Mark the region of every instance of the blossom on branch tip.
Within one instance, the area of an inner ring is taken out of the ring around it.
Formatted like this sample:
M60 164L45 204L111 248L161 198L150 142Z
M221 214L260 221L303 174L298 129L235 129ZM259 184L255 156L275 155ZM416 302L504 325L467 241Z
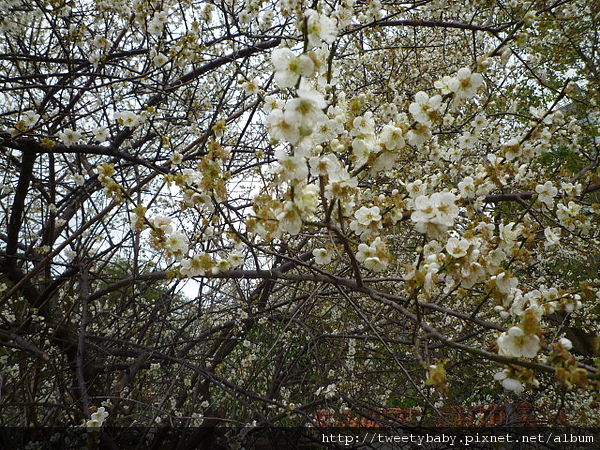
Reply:
M90 428L97 428L101 427L104 423L109 414L104 407L100 407L96 412L92 413L90 419L85 422L83 426Z
M420 91L415 94L415 102L410 104L409 110L415 120L420 123L429 127L431 126L433 121L439 119L439 111L442 105L442 96L437 95L430 97L424 92Z
M546 239L545 243L545 247L551 247L555 246L560 243L560 228L551 228L549 227L544 229L544 235Z
M363 206L358 210L356 211L355 216L358 223L365 226L369 226L373 222L377 222L381 221L380 209L376 206L369 208Z
M380 210L378 206L374 206L370 208L363 206L354 213L355 219L350 224L350 228L357 234L361 235L361 239L366 239L382 227Z
M271 55L271 60L275 69L275 80L278 85L283 88L295 86L301 76L305 77L309 77L313 75L315 68L314 63L308 55L304 54L298 56L291 50L287 48L280 48L273 51Z
M318 196L319 192L318 187L314 184L309 184L300 189L296 194L294 198L294 202L303 214L312 215L316 210L318 206L319 200Z
M508 391L514 392L518 394L524 392L524 387L522 383L518 380L509 377L507 372L509 371L505 370L494 375L494 379L501 382L502 386Z
M306 30L309 48L320 46L322 40L328 44L332 44L335 39L337 31L336 28L336 23L335 19L330 18L312 9L305 10L304 16L306 21Z
M568 339L563 337L559 341L560 346L566 350L569 351L571 350L573 346L572 342Z
M557 195L558 189L553 186L552 182L548 181L543 185L537 185L535 189L536 193L538 193L538 197L537 200L543 203L550 209L552 209L554 204L553 198Z
M275 155L278 159L278 166L275 171L285 180L294 180L301 181L306 179L309 172L306 160L304 157L296 155L290 155L284 150L280 149L275 152Z
M19 123L22 124L24 129L30 129L34 127L38 122L41 116L33 111L28 111L23 114L23 115ZM21 129L22 128L17 125L17 128Z
M456 75L456 83L451 86L451 90L456 93L456 97L467 99L472 97L476 94L478 89L483 85L483 78L481 74L477 73L472 73L469 68L460 68Z
M312 251L312 253L315 258L315 262L322 265L327 264L332 261L332 252L324 248L317 248Z
M358 245L358 251L356 254L356 259L364 264L366 268L376 272L382 271L386 269L388 264L388 256L385 244L379 236L369 245L362 243Z
M58 137L62 143L66 146L71 146L77 144L82 137L82 135L80 132L70 129L66 128L63 132L58 133Z
M500 355L512 357L518 357L531 358L535 357L541 347L539 338L537 335L527 334L519 327L511 327L507 332L503 332L497 340Z
M312 175L328 176L333 173L341 167L340 163L334 155L329 154L321 157L315 155L309 159L309 163Z
M290 201L284 203L283 211L277 215L277 219L279 222L279 229L284 232L294 235L298 234L301 230L302 226L302 217L300 211L295 203Z
M384 144L387 150L397 150L402 149L405 145L405 141L403 136L403 132L401 128L388 124L386 124L383 128L379 137L382 144Z
M152 226L159 229L166 234L172 233L173 229L171 223L171 219L168 217L160 214L155 216L151 219L151 222Z
M446 250L448 254L455 258L460 258L466 256L471 244L467 239L462 238L458 239L458 238L451 237L448 241L446 246Z
M278 141L286 141L295 144L300 140L300 132L298 124L293 113L287 111L285 112L280 109L273 109L267 118L267 127L272 138Z
M110 138L110 134L108 128L104 127L97 127L92 130L93 135L94 133L95 141L98 143L103 143L105 142Z
M132 128L136 127L140 122L140 116L130 111L125 111L121 112L115 112L114 117L118 122L119 124L127 127Z
M453 225L455 220L459 213L459 209L456 203L456 196L450 192L443 192L439 193L434 193L429 196L421 195L416 198L414 202L414 210L411 215L411 220L417 224L417 231L437 234L436 232L442 231ZM433 229L427 225L434 225Z
M286 103L285 108L285 112L288 116L288 120L295 122L299 122L300 126L310 131L309 135L317 123L325 122L328 120L323 111L327 104L322 94L304 85L297 90L297 96Z
M462 197L467 198L472 198L476 196L476 189L473 178L467 175L462 181L458 183L458 188Z
M186 236L176 230L167 237L164 243L164 248L169 256L171 256L178 260L182 259L184 255L188 250L188 242Z

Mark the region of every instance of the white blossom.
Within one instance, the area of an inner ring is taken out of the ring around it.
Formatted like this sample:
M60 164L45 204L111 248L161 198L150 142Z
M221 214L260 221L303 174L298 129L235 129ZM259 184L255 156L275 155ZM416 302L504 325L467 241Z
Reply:
M553 186L552 182L548 181L543 185L537 185L535 190L538 194L538 201L544 203L548 208L552 209L554 205L553 198L558 194L558 189Z
M312 253L315 258L315 262L318 264L324 265L329 263L332 259L332 252L324 248L317 248L312 251Z
M82 137L82 134L79 132L71 129L66 128L62 132L58 133L58 137L65 146L71 146L77 144Z
M507 332L503 332L497 340L500 355L519 358L521 357L528 358L534 358L540 349L540 341L538 336L527 334L519 327L511 327Z
M410 104L409 109L415 120L427 126L431 126L433 121L437 116L442 104L442 96L437 95L430 97L424 92L420 91L415 94L415 102Z

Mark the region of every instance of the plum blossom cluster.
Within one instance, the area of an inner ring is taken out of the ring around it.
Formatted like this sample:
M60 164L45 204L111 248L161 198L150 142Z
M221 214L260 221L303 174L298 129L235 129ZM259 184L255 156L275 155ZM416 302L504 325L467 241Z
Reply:
M335 39L337 32L336 20L318 12L312 9L307 9L304 13L304 20L300 26L299 29L306 32L306 36L309 48L317 47L323 42L330 45Z
M152 247L158 250L164 250L168 256L177 260L181 260L188 251L188 240L184 234L174 229L172 225L172 221L170 217L162 215L156 215L149 222L151 226L150 237L150 243Z
M189 278L205 276L213 276L237 267L243 264L243 255L238 251L233 249L226 258L217 258L206 252L199 253L190 258L183 259L179 263L179 274L184 277Z
M203 156L195 169L189 168L183 168L175 173L165 175L165 181L175 184L183 192L183 204L187 207L192 207L202 212L213 212L215 208L215 203L224 202L227 196L227 182L230 174L224 168L224 162L229 155L227 150L214 140L210 140L207 154ZM182 161L182 156L175 152L171 157L172 166L179 167ZM221 133L225 123L219 121L213 128L213 132Z
M282 109L273 109L270 113L267 119L267 125L271 136L276 142L281 141L285 141L297 146L297 151L305 156L308 149L309 140L304 140L304 145L300 145L302 140L313 133L318 124L328 122L328 118L323 111L327 105L323 96L318 92L305 83L295 91L297 96L287 101Z
M261 0L198 2L170 0L97 0L93 2L27 2L0 0L6 12L0 20L3 76L0 81L3 106L0 199L3 207L7 264L0 264L0 303L6 306L0 326L13 332L16 347L1 357L3 406L0 417L20 426L38 417L70 423L77 405L96 402L100 394L122 399L118 407L92 408L82 425L92 430L108 423L128 427L134 419L172 425L244 423L257 410L262 425L303 422L317 401L342 414L366 393L371 413L403 394L409 374L420 390L435 389L438 398L458 380L481 386L480 372L491 374L485 361L505 362L484 389L462 390L475 403L506 390L517 395L537 385L536 373L555 371L556 390L582 388L563 397L588 405L600 390L597 341L561 337L597 334L599 290L600 212L598 77L585 55L593 55L597 17L594 0L570 0L539 9L544 2L455 2L428 0L422 2ZM82 377L67 351L82 345L90 348ZM190 308L187 288L196 286L201 294ZM33 371L18 369L27 358L38 360ZM86 283L93 302L76 293ZM63 389L83 382L93 389ZM548 388L536 393L556 402ZM21 385L36 385L36 391L20 392ZM398 377L399 363L412 369ZM427 392L416 392L413 398L431 399ZM120 373L105 377L106 365ZM69 270L89 266L87 273ZM11 269L15 260L22 276Z
M358 235L360 235L363 240L372 235L377 235L383 226L382 221L382 217L380 213L380 209L377 205L370 208L364 206L355 211L354 215L355 219L350 222L350 228Z
M107 196L111 198L117 202L121 202L124 200L123 195L123 187L114 180L113 176L115 173L115 169L114 164L104 164L96 166L96 170L98 174L98 179L104 188L104 192Z
M511 327L507 332L503 332L497 339L500 354L502 355L519 358L534 358L540 349L540 340L538 336L534 334L527 334L521 327Z
M89 429L97 428L102 427L107 418L110 414L104 409L106 408L102 406L97 409L93 414L92 412L90 419L84 422L83 426Z
M524 392L525 388L522 382L516 377L511 377L510 369L504 369L503 371L499 372L494 375L494 379L502 384L503 388L509 391L513 392L517 394Z
M244 225L252 237L268 243L298 236L323 236L326 229L334 228L351 245L350 259L354 258L361 268L374 272L388 271L400 257L389 243L390 230L406 220L424 241L412 263L406 264L404 292L426 301L457 292L466 297L480 289L485 293L501 321L513 321L508 330L497 337L498 354L506 357L533 359L541 352L544 318L558 311L573 312L583 308L579 295L553 288L528 289L519 278L518 266L527 264L533 251L532 242L543 234L542 250L560 248L561 236L568 230L575 232L590 228L581 197L582 185L575 180L556 182L537 178L532 167L535 159L549 152L557 129L577 130L575 123L567 127L563 112L530 107L532 133L494 132L490 126L492 121L475 98L486 86L483 75L471 68L461 67L452 75L442 77L433 83L435 89L416 90L416 94L371 108L374 99L358 93L352 98L342 90L335 61L328 60L330 45L335 41L338 27L349 23L347 11L337 10L331 17L313 10L300 11L298 4L285 6L286 15L295 9L299 15L298 28L304 40L303 49L283 47L271 52L274 80L280 91L262 98L274 159L267 178L274 183L263 186L253 200L252 213ZM166 177L182 190L185 208L196 208L202 215L216 213L215 204L226 201L227 172L224 167L228 154L214 140L196 169L182 168L180 155L172 158L174 173ZM176 231L157 223L151 232L155 245L177 260L179 273L186 277L218 275L243 263L240 252L227 253L205 249L191 256ZM492 220L493 212L487 197L512 185L531 193L534 210L557 216L551 226L541 227L528 215L512 220ZM348 250L341 245L316 243L312 253L315 264L326 270ZM506 389L521 392L532 379L509 368L495 377ZM251 76L242 83L246 95L263 95L260 78ZM120 124L136 127L137 117L118 116ZM224 124L213 126L215 138L223 137ZM257 19L258 11L249 11L244 23ZM477 65L482 72L492 63L486 58ZM137 228L143 227L142 214L138 214ZM408 163L410 170L398 169Z
M82 139L82 134L78 131L66 128L58 134L58 138L63 144L67 146L71 146L76 144Z
M456 106L463 100L469 99L475 96L477 92L484 84L483 76L479 73L474 73L467 67L463 67L457 71L456 76L444 76L441 80L435 81L434 86L440 90L443 95L454 94L454 106Z
M446 231L449 227L453 226L455 220L459 214L459 209L456 203L457 197L451 192L440 192L429 195L421 195L414 199L414 205L415 208L411 215L411 218L419 232L425 233L433 237L439 236Z
M390 255L383 240L379 237L376 237L370 245L362 243L358 245L358 251L356 254L356 258L359 262L363 263L366 268L375 272L380 272L386 269L390 259Z

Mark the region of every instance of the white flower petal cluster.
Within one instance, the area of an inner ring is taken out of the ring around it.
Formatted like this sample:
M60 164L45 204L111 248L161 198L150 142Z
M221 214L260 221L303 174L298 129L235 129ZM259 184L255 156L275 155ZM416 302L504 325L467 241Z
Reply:
M315 258L315 263L322 265L323 265L327 264L331 262L333 256L332 252L324 248L317 248L312 251L312 253Z
M122 125L130 128L134 128L139 125L141 121L141 117L137 114L131 111L124 111L120 112L116 112L114 115L115 120Z
M375 150L379 149L377 156L371 167L371 173L374 175L382 171L388 171L394 167L400 155L400 151L405 147L406 143L404 137L402 128L391 124L386 124L377 138L374 148Z
M526 313L532 314L539 322L543 316L552 314L560 309L570 312L582 306L576 295L559 295L559 291L554 287L548 288L544 285L539 286L539 288L524 293L520 289L516 289L516 281L510 288L510 294L506 296L504 306L497 306L496 309L503 318L515 317L524 318Z
M311 88L306 83L302 83L300 88L296 92L297 96L286 103L285 112L290 113L293 120L299 122L301 129L308 129L311 133L317 123L327 122L328 118L323 111L327 104L322 94Z
M275 70L275 81L281 88L294 87L297 83L300 77L310 77L314 74L315 68L313 60L306 54L296 55L293 51L288 48L280 48L273 51L271 55L271 60Z
M32 111L26 111L22 116L19 122L21 126L17 127L23 131L30 129L34 127L39 121L40 115Z
M326 398L333 398L337 393L337 388L336 384L331 384L326 387L319 387L315 392L315 396L325 395L323 396Z
M476 196L476 190L473 177L467 176L462 181L458 183L458 187L460 194L463 198L472 198Z
M443 192L439 193L434 193L429 196L421 195L414 199L414 210L411 215L411 220L416 223L416 227L418 231L436 236L441 232L445 231L449 227L453 225L455 220L459 213L459 209L456 203L456 196L450 192Z
M163 32L167 23L168 19L168 13L165 11L157 11L148 23L148 32L152 35L156 36L160 36Z
M213 202L211 198L208 194L199 192L195 189L184 190L183 201L186 206L195 206L203 210L206 210L211 212L214 211L214 206Z
M469 249L472 243L468 240L463 238L458 238L452 237L448 239L446 246L446 250L448 254L455 258L461 258L467 255Z
M172 231L168 236L164 242L163 247L167 253L167 255L171 256L178 260L181 259L188 250L188 241L185 235L178 231Z
M510 273L505 271L501 271L500 273L491 277L490 279L494 284L497 290L502 294L509 296L513 294L518 285L518 279L510 274Z
M277 216L278 224L280 232L286 232L292 235L300 233L302 226L302 217L301 212L297 206L293 201L286 201L283 206L282 210Z
M484 84L483 76L479 73L472 73L469 68L462 68L457 71L456 76L444 76L442 79L435 82L434 86L441 91L443 95L454 93L455 97L454 103L455 107L462 99L469 99L475 96L480 87Z
M575 183L575 184L568 182L561 182L561 187L560 191L565 195L569 197L576 197L580 195L581 195L583 187L580 183Z
M366 268L376 272L384 271L387 267L389 258L385 244L380 237L378 237L369 245L363 243L359 244L356 256L357 261L362 262Z
M509 372L506 368L504 371L496 373L494 376L495 380L500 381L505 390L514 392L518 395L524 391L524 387L521 381L509 377Z
M511 222L507 224L500 224L499 229L499 236L501 240L500 244L500 248L508 253L511 251L517 241L522 235L524 228L523 224L518 224Z
M428 184L419 179L411 182L406 185L406 189L410 197L415 198L426 195L428 188Z
M415 102L411 103L408 110L416 121L428 127L431 127L433 122L439 118L439 111L442 106L442 99L441 95L436 95L431 97L425 92L420 91L415 94Z
M172 222L171 218L160 214L153 217L150 221L153 227L160 229L164 234L169 234L173 231Z
M85 422L84 426L88 428L97 428L102 427L104 423L109 414L104 407L99 407L96 412L92 413L90 419Z
M312 216L317 209L319 202L319 189L317 185L313 184L309 184L299 188L294 198L294 202L298 208L302 213L304 217L308 217Z
M355 165L359 167L367 163L371 155L376 153L379 151L379 147L376 142L375 127L375 123L372 111L368 111L361 116L357 116L352 122L352 128L349 133L354 137L352 141L352 153L355 161Z
M568 338L562 337L558 342L562 348L568 351L569 351L572 349L573 345L571 341L572 340L566 339Z
M278 160L278 165L276 168L276 172L280 175L283 180L294 181L292 180L301 181L307 178L309 171L305 157L298 155L290 155L284 149L279 149L274 153Z
M371 225L372 222L377 222L381 221L381 216L379 207L375 206L368 208L364 206L357 210L355 214L356 220L360 225L367 226Z
M554 201L553 198L558 194L558 188L554 187L551 181L547 181L544 185L536 185L535 191L538 195L537 200L543 203L550 209L552 209L554 205Z
M519 358L521 357L528 358L532 358L536 356L541 347L539 337L536 335L526 334L520 327L512 327L506 332L504 332L498 337L497 342L500 355Z
M82 134L79 132L71 129L65 128L62 132L58 133L58 137L61 142L66 146L71 146L77 144L82 137Z
M327 176L331 177L335 172L339 171L342 167L335 155L328 154L321 157L317 156L314 156L309 159L309 163L312 175L319 176Z
M286 114L283 110L277 109L272 110L267 119L267 125L271 137L277 141L286 141L294 144L300 140L300 132L298 127L294 120L293 114L291 112Z
M107 141L110 137L110 133L108 128L104 127L97 127L92 130L93 135L94 133L95 141L98 143L103 143Z
M556 215L560 223L564 226L571 230L575 229L582 224L582 219L583 219L580 215L582 207L580 204L570 200L566 206L562 203L557 203Z
M456 98L467 99L472 98L483 84L483 76L479 73L472 73L469 68L462 68L457 71L455 79L451 86L451 90L456 94Z
M271 110L267 119L267 125L271 137L277 141L281 141L288 142L293 145L299 144L302 139L310 135L317 129L319 124L328 123L329 119L323 111L327 104L322 94L313 89L306 83L302 83L300 88L296 92L297 96L286 102L282 109L276 108ZM297 151L301 151L302 147L296 147Z
M515 290L510 308L510 312L513 317L524 317L526 312L534 315L538 321L541 320L542 316L546 313L546 309L544 307L542 295L539 290L534 290L523 294L520 290Z
M150 233L152 247L165 251L168 257L171 257L177 260L181 260L188 251L188 241L186 236L182 233L173 229L172 222L169 217L162 215L157 215L150 219L149 221L152 226L152 229Z
M379 139L382 144L389 150L398 150L402 149L405 145L405 141L403 135L403 130L400 128L391 124L386 124L383 128L380 134Z
M320 14L316 11L312 9L305 10L304 16L306 21L308 44L309 48L318 47L322 41L330 45L335 39L337 32L336 23L335 19L330 18L323 14Z
M236 250L232 250L226 258L218 258L206 252L202 252L195 254L192 258L188 258L181 260L178 267L180 275L184 277L197 277L215 275L232 269L241 266L244 262L243 254Z
M378 230L382 228L382 217L378 206L369 207L363 206L356 211L354 215L355 219L350 223L350 227L356 234L360 235L363 240L378 232Z
M544 229L544 235L546 240L544 244L546 248L550 247L554 247L560 243L560 228L554 228L548 227Z

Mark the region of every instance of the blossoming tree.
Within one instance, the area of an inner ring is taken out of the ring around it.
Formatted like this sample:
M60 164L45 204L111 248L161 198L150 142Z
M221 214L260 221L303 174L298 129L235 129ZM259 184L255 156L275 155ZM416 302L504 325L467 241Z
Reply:
M0 158L1 170L0 260L1 422L8 425L86 424L90 426L145 424L190 425L248 424L304 424L325 408L368 416L391 406L420 406L435 417L442 404L506 402L511 398L532 399L549 410L565 407L582 425L600 386L595 335L598 331L600 178L598 173L600 124L598 33L600 18L592 0L522 2L498 0L480 1L266 1L105 0L72 2L3 0L0 45Z

